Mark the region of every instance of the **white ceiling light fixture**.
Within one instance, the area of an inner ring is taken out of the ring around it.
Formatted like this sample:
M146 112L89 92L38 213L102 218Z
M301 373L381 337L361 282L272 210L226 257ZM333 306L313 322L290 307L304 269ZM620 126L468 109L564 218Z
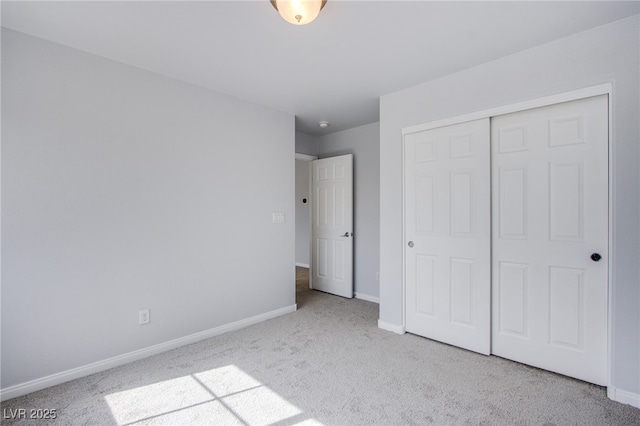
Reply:
M328 127L329 126L329 122L327 121L321 121L319 122L318 123L319 127L323 128L323 129Z
M286 21L295 25L304 25L309 23L316 19L320 11L326 5L326 0L269 0L273 6Z

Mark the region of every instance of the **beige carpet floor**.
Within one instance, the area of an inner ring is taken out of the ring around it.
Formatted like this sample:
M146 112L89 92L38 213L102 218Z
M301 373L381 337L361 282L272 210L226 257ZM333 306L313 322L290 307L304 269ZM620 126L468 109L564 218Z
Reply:
M258 425L318 424L331 425L361 424L365 425L426 424L448 425L640 425L640 410L608 399L604 388L495 357L487 357L409 334L401 336L377 328L378 305L360 300L350 300L309 290L306 270L299 268L297 290L298 311L281 317L87 377L2 403L3 414L19 409L56 409L57 419L47 421L3 420L2 424L117 425L149 424Z

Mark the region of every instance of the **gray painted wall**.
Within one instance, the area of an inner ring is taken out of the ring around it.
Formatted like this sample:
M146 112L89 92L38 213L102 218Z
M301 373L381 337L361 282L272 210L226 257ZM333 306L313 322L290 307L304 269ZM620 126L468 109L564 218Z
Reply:
M25 382L261 314L292 306L295 302L294 247L294 161L294 117L289 115L3 28L2 39L2 388ZM138 310L150 307L151 324L138 326ZM272 224L272 212L285 212L285 224Z
M379 270L380 225L379 220L380 190L380 160L379 139L380 135L379 122L327 135L318 138L316 153L320 158L324 158L353 153L354 165L354 287L356 297L377 300L379 295L379 283L376 276Z
M613 366L612 385L619 389L640 395L640 269L640 209L639 138L639 84L640 18L636 16L537 47L381 98L381 142L380 257L381 261L380 306L380 319L383 323L399 326L403 324L402 303L402 171L401 128L409 126L608 82L613 82L613 202L614 218L612 257L613 267L613 333Z
M316 155L317 137L299 132L295 132L295 152L298 153L310 155Z

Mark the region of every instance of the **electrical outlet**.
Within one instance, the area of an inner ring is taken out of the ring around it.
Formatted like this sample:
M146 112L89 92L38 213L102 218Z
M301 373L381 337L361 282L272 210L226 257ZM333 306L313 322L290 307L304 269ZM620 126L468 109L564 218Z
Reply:
M150 314L149 309L139 310L139 324L141 325L148 324L150 321Z

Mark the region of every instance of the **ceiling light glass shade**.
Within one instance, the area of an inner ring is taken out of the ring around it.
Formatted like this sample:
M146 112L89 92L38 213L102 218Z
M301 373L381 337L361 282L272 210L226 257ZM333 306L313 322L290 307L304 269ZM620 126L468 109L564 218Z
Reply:
M304 25L309 23L316 19L321 9L325 6L326 0L271 0L272 4L283 18L288 22L295 25Z

